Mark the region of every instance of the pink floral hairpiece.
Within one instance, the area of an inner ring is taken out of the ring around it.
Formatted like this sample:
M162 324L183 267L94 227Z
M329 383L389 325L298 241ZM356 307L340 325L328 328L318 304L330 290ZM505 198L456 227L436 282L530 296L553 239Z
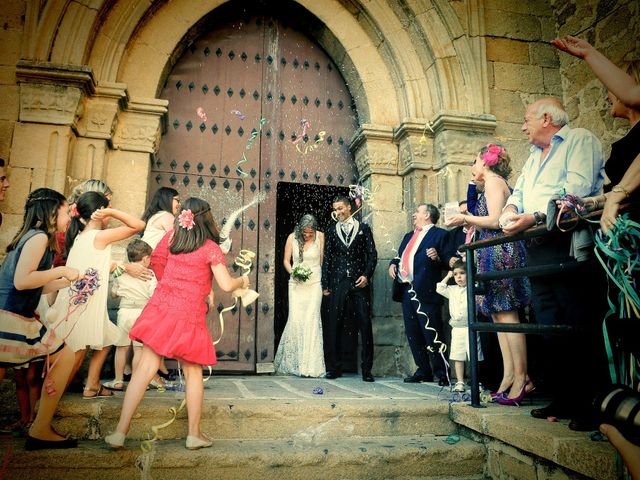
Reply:
M194 225L194 215L190 209L184 209L178 217L179 226L187 230L191 230Z
M487 151L482 154L481 157L483 161L485 166L490 167L497 164L499 157L505 153L504 148L491 144L487 144Z
M78 217L80 216L78 211L76 203L73 203L70 207L70 215L73 217Z

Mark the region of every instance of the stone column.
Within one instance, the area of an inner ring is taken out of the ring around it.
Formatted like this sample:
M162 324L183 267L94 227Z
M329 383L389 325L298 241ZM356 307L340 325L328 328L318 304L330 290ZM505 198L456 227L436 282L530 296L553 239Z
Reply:
M168 101L154 98L149 99L133 98L127 102L124 110L120 112L113 138L113 145L114 149L107 152L107 160L106 180L117 196L117 207L135 215L140 215L145 207L152 156L158 149L163 125L162 120L167 112Z
M84 113L78 124L78 137L68 171L67 193L82 181L92 178L106 179L108 169L107 159L109 150L113 145L113 137L120 112L126 108L128 101L126 90L126 85L118 83L105 83L97 86L92 97L85 99Z
M448 201L457 201L466 197L466 190L470 175L470 168L475 157L481 146L492 141L492 134L496 127L495 117L487 114L472 114L464 112L441 111L429 122L417 119L406 119L394 132L394 140L399 144L399 173L403 178L407 215L411 213L413 205L424 202L443 205Z
M69 160L76 143L77 122L84 109L83 99L94 91L95 85L90 69L84 66L62 65L43 62L21 60L16 67L16 76L19 87L19 118L14 130L11 149L10 164L11 193L5 203L7 225L6 234L2 239L4 244L7 236L12 236L21 224L25 198L32 190L46 186L64 193Z
M406 229L405 220L406 216L403 210L403 191L402 178L398 176L398 147L393 141L393 128L386 126L365 124L356 133L352 139L350 146L355 158L361 180L366 188L372 193L372 197L363 210L363 218L371 226L378 253L378 262L372 282L372 315L375 351L373 371L374 375L404 375L407 371L407 365L411 358L405 337L400 304L391 301L391 280L387 273L390 260L396 256L399 243Z

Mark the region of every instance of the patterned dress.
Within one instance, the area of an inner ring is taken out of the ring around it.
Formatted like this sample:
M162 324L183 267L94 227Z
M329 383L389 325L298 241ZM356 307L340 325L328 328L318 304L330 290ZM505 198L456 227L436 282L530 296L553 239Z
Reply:
M515 278L486 281L487 290L485 295L477 297L480 311L483 315L488 316L493 313L512 311L530 303L530 287L529 278ZM524 242L518 241L489 247L477 250L477 265L479 273L507 270L526 266L526 256ZM503 232L499 229L478 228L477 240L483 240L504 236ZM485 196L482 192L478 198L477 209L477 216L488 216L488 210Z

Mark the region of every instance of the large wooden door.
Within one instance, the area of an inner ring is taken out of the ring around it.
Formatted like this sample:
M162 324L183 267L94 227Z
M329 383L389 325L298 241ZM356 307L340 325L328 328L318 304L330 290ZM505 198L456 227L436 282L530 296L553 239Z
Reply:
M198 196L209 201L217 221L222 224L233 210L247 204L261 191L266 196L261 203L245 211L232 228L233 249L227 257L228 267L234 269L233 261L241 248L256 252L250 283L261 293L257 303L225 314L224 336L217 346L218 370L253 372L272 362L274 354L274 294L276 207L276 190L279 181L341 186L355 182L357 173L347 145L357 126L357 118L349 92L336 66L324 51L304 33L291 26L301 24L294 5L278 12L258 13L250 17L236 14L231 7L214 11L206 32L200 35L183 54L169 74L161 96L169 101L168 125L152 168L149 197L161 186L173 186L183 197ZM233 303L229 295L215 288L218 309ZM212 335L216 339L220 332L216 311L207 318Z

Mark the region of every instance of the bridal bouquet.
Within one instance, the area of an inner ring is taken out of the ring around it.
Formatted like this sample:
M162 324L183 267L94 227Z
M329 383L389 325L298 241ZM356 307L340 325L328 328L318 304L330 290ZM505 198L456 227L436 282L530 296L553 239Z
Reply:
M295 279L301 282L305 282L312 276L312 271L310 267L304 263L301 263L294 266L290 275Z

